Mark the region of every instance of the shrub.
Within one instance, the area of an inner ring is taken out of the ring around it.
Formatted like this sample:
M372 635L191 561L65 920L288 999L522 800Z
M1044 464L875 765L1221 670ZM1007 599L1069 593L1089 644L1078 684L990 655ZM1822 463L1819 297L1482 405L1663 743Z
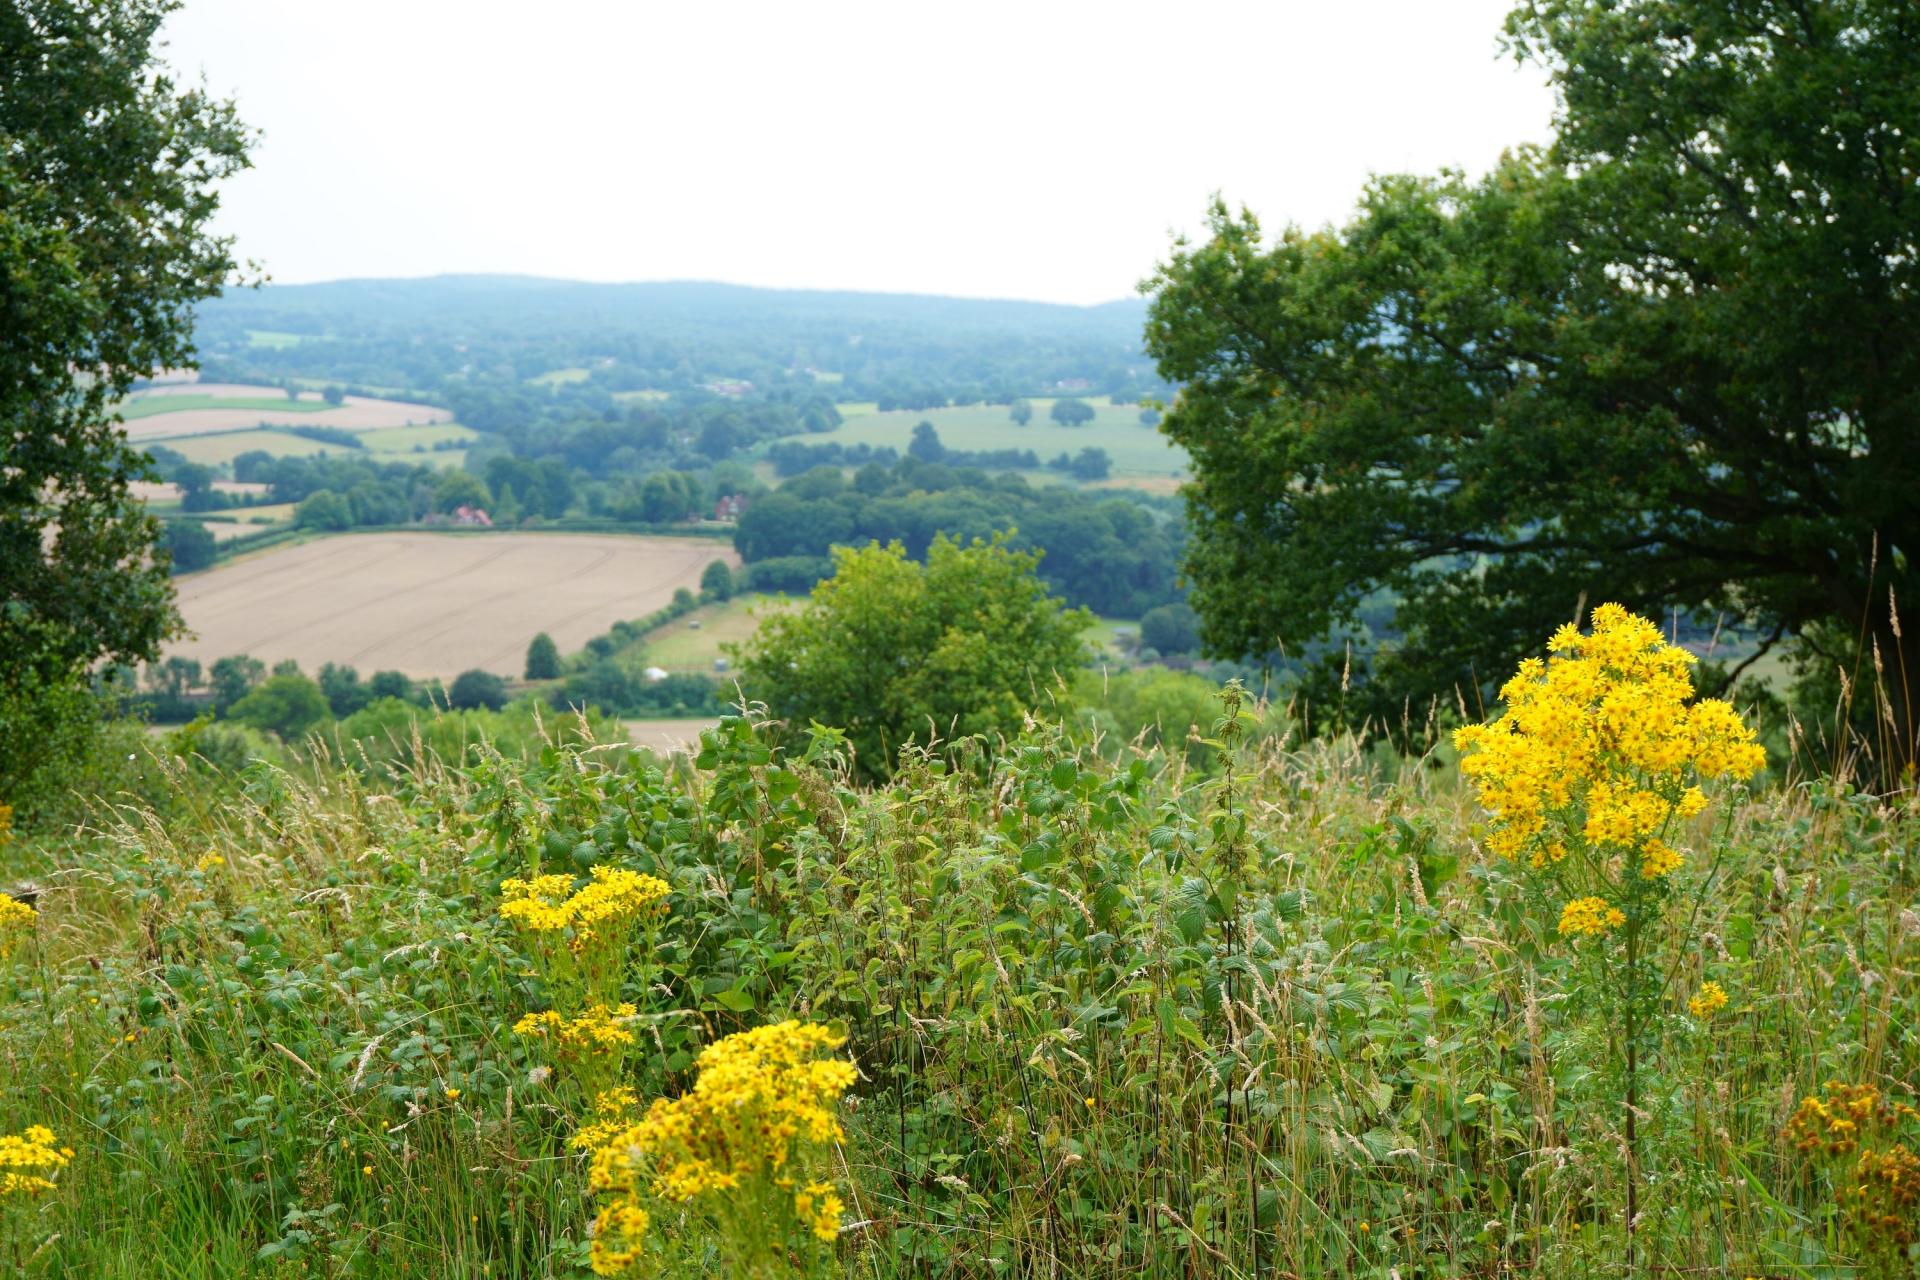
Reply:
M723 601L730 599L735 590L734 575L725 561L716 560L709 563L703 572L701 580L701 595L704 600Z
M295 740L331 717L327 699L314 681L298 674L279 674L271 676L232 705L225 714L237 722L265 732L275 733L287 742Z
M923 565L908 559L901 544L835 551L835 576L817 585L805 607L766 618L747 645L738 648L748 688L795 731L814 721L845 729L864 771L884 775L902 746L971 734L1017 734L1028 706L1044 702L1084 659L1080 633L1092 620L1084 610L1068 610L1034 575L1037 556L1011 550L1002 539L963 546L937 535Z
M551 636L543 631L535 636L529 645L525 662L524 675L527 680L544 680L557 678L561 673L560 657L557 646Z
M455 710L480 709L499 710L509 701L503 677L482 670L471 669L457 676L447 694L448 703Z

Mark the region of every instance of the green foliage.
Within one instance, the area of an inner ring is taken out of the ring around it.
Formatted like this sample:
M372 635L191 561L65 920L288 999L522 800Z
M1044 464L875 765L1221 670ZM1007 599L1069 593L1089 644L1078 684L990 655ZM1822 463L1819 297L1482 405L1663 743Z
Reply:
M504 678L477 668L459 673L448 691L448 702L456 710L488 709L499 710L508 700Z
M809 722L843 727L862 769L873 776L888 773L903 746L1018 733L1028 708L1065 694L1061 681L1084 660L1080 633L1092 620L1084 610L1067 610L1035 576L1036 556L1009 548L1003 538L963 546L942 535L935 537L923 566L909 559L900 544L835 550L833 576L817 585L805 607L766 618L753 639L739 650L746 686L797 736Z
M1031 404L1024 398L1014 399L1009 408L1009 419L1019 426L1026 426L1031 422L1033 411Z
M379 698L337 724L329 738L340 747L341 758L364 768L373 777L396 779L437 762L470 762L481 749L514 760L536 760L555 743L623 742L620 725L597 711L544 714L530 699L511 703L500 709L437 710L397 698Z
M308 496L297 505L294 518L301 527L323 532L345 531L355 524L353 510L348 500L330 490L322 489Z
M1063 426L1073 427L1092 422L1096 415L1094 408L1085 401L1074 398L1061 398L1055 400L1050 409L1050 416L1053 421Z
M1235 656L1327 640L1316 691L1327 697L1345 679L1364 708L1385 715L1491 681L1574 611L1578 598L1733 619L1761 638L1800 632L1823 620L1878 641L1901 738L1893 764L1911 756L1913 699L1895 665L1891 596L1914 598L1916 456L1908 445L1920 363L1895 353L1920 349L1920 205L1907 198L1920 171L1920 47L1904 0L1756 8L1701 0L1553 0L1516 9L1507 27L1515 52L1549 71L1561 102L1552 149L1510 152L1485 178L1384 176L1370 184L1346 227L1265 238L1255 217L1216 205L1204 240L1179 244L1157 277L1147 340L1163 375L1184 385L1164 429L1193 456L1191 574L1210 649ZM1380 586L1398 594L1394 644L1348 658L1336 635Z
M210 567L217 557L217 543L210 531L200 521L180 520L163 521L159 547L166 552L171 570L176 574L195 571Z
M64 0L21 0L0 17L0 266L6 300L0 330L0 705L0 795L22 787L40 763L30 739L54 725L77 726L75 685L100 661L150 661L178 626L165 554L151 555L161 528L129 494L129 483L148 474L144 456L128 446L111 410L139 376L192 363L191 307L217 292L233 268L229 240L211 233L216 182L244 166L247 137L229 106L177 86L156 61L155 32L175 4L154 0L77 5Z
M528 680L544 680L558 678L561 673L560 655L556 644L550 635L544 631L537 634L529 644L525 660L524 677Z
M1164 655L1190 654L1199 646L1198 617L1192 608L1183 602L1158 607L1145 613L1140 620L1140 644Z
M732 570L725 561L716 560L709 563L701 577L701 596L703 600L722 601L730 599L734 593L736 584Z
M265 678L267 670L262 662L247 655L233 655L216 660L209 670L209 680L213 691L216 710L224 714Z
M825 557L834 546L898 540L918 559L938 532L962 541L1014 528L1017 546L1045 552L1040 571L1047 584L1069 601L1104 614L1130 617L1178 597L1176 566L1184 531L1171 501L1134 493L1064 491L1060 486L1033 486L1018 476L1000 476L908 458L893 467L862 467L852 486L800 477L749 506L737 523L734 540L756 590L805 591L813 585L803 565L781 566L778 578L760 567L773 559ZM1060 463L1066 470L1083 469L1089 478L1104 473L1106 457L1096 446Z
M341 1275L566 1275L585 1252L584 1166L562 1146L584 1085L507 1028L551 993L499 911L502 876L615 866L667 880L670 909L620 993L636 1005L626 1081L644 1097L678 1094L698 1050L727 1033L794 1015L843 1026L862 1076L837 1169L853 1216L892 1215L837 1242L838 1266L851 1275L1408 1275L1603 1275L1620 1264L1620 1112L1607 1043L1589 1033L1573 949L1537 921L1521 879L1474 854L1480 816L1446 766L1370 770L1352 742L1260 743L1244 708L1214 702L1203 723L1205 770L1120 751L1104 759L1046 726L960 768L915 752L886 787L856 785L839 734L819 730L782 752L757 722L733 716L704 736L696 765L671 768L582 739L572 718L535 725L532 708L428 715L398 703L368 708L332 755L358 773L291 756L224 777L186 743L230 726L197 726L156 747L175 807L103 815L82 838L10 847L0 859L50 868L36 937L0 970L0 1133L49 1122L77 1151L23 1242L45 1272L99 1278L247 1273L266 1265ZM1650 1273L1850 1275L1862 1263L1835 1200L1840 1178L1779 1139L1793 1100L1829 1078L1875 1080L1894 1098L1919 1074L1907 925L1920 893L1904 812L1821 782L1753 799L1714 830L1724 851L1673 967L1677 994L1717 973L1733 999L1708 1022L1663 998L1651 1025L1664 1050L1643 1069L1641 1257ZM713 1243L690 1220L655 1223L661 1275L701 1275Z
M330 717L329 701L314 681L296 673L272 675L229 707L225 713L228 718L255 729L276 734L284 741L294 742Z
M1122 744L1137 744L1144 749L1159 748L1167 758L1183 757L1191 768L1208 768L1217 753L1210 737L1219 713L1219 685L1198 675L1155 667L1118 672L1081 671L1075 680L1076 700L1084 723L1107 737L1110 749L1118 750ZM1289 725L1279 709L1263 708L1248 716L1247 740L1261 743L1282 733Z
M492 499L484 483L476 476L461 470L448 470L440 475L433 490L433 510L449 515L462 506L485 508Z

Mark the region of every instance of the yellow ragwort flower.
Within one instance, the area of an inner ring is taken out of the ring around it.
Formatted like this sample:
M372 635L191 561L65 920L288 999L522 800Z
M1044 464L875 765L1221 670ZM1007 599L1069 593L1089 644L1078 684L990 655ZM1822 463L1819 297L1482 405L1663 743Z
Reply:
M0 893L0 959L5 959L24 935L32 931L38 919L38 914L34 908L4 893Z
M10 1196L30 1196L53 1190L55 1185L50 1176L69 1163L74 1154L71 1148L57 1146L55 1133L45 1126L35 1125L16 1135L0 1135L0 1202Z
M588 1185L603 1201L592 1239L592 1264L599 1275L617 1275L637 1259L649 1217L644 1204L654 1199L680 1205L700 1197L736 1193L749 1186L791 1192L795 1224L823 1242L836 1238L844 1205L830 1182L798 1180L790 1170L803 1168L806 1151L843 1140L843 1132L834 1107L858 1077L851 1061L825 1055L845 1044L843 1037L821 1026L791 1020L730 1036L705 1048L697 1060L695 1085L678 1099L656 1099L636 1121L632 1114L637 1100L630 1089L609 1090L596 1099L594 1119L574 1136L571 1146L592 1152Z
M611 934L624 925L663 914L671 886L657 877L616 867L594 866L588 884L574 892L572 876L544 875L528 880L513 878L502 883L501 917L531 932L570 932L569 945L576 950L596 937Z
M547 1040L565 1057L618 1050L635 1044L635 1035L623 1022L637 1016L636 1005L624 1002L612 1007L597 1001L571 1020L552 1010L526 1014L511 1029L522 1037Z
M1464 726L1454 734L1463 774L1474 783L1482 804L1493 814L1487 846L1500 857L1524 857L1538 870L1565 857L1565 840L1577 836L1596 850L1637 853L1640 872L1651 879L1665 876L1682 866L1683 855L1659 839L1672 818L1689 819L1704 811L1707 801L1696 780L1749 776L1764 764L1764 751L1729 703L1694 697L1691 654L1663 640L1657 625L1613 603L1594 609L1590 634L1565 624L1549 640L1549 659L1527 658L1500 691L1506 710L1492 723Z
M1559 934L1570 937L1580 935L1602 936L1625 923L1625 915L1602 898L1589 896L1572 900L1564 906L1558 926Z
M1713 981L1704 981L1694 996L1688 1000L1688 1009L1693 1016L1700 1019L1709 1019L1728 1004L1728 995L1721 985Z

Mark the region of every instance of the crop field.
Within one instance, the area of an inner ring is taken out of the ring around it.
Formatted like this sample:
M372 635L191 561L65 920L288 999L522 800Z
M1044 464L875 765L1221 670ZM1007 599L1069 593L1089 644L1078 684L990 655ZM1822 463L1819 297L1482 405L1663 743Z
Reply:
M145 441L180 454L192 462L212 466L230 463L241 454L252 451L263 451L278 457L348 454L350 450L278 431L256 429L237 432L219 432L202 435Z
M1073 453L1093 445L1105 449L1112 459L1114 487L1156 478L1174 484L1189 472L1185 454L1151 427L1140 424L1138 408L1090 401L1097 413L1093 422L1081 427L1062 427L1048 418L1051 400L1031 400L1035 416L1025 428L1012 423L1005 406L974 406L879 412L869 404L840 404L845 422L831 432L788 437L803 442L890 445L904 452L919 421L931 421L948 449L974 451L1012 449L1031 450L1044 462L1063 452Z
M318 425L350 429L380 429L451 422L451 411L431 405L348 395L340 406L328 406L317 392L301 392L297 400L272 387L217 383L183 383L151 387L133 395L119 405L129 436L135 443L172 437L253 430L263 424Z
M339 456L362 456L374 462L412 462L439 468L459 467L467 454L464 448L435 448L448 441L468 442L479 434L464 426L452 422L411 427L369 428L354 432L366 453L276 430L221 431L149 442L179 453L192 462L215 466L230 463L242 453L260 450L276 457Z
M331 537L249 556L179 581L180 605L191 636L170 651L206 661L244 652L270 663L293 657L309 672L328 662L352 665L364 672L392 669L417 677L450 676L474 667L517 677L531 637L544 630L567 652L619 620L645 615L665 605L678 587L697 589L701 572L713 559L735 560L731 548L712 540L572 534L477 534L402 532Z
M698 749L700 732L718 723L714 717L684 719L629 719L621 722L633 744L656 752L669 753Z

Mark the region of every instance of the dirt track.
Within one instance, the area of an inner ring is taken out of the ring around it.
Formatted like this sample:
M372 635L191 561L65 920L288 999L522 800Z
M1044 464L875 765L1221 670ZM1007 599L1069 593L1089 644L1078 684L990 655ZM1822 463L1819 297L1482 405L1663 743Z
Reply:
M453 675L475 667L515 678L521 674L528 641L542 629L552 635L563 653L578 649L617 620L638 618L667 604L678 586L697 590L700 573L715 558L738 564L730 546L709 539L580 534L402 532L337 536L248 557L178 581L181 609L193 636L169 650L208 662L242 652L268 663L294 657L310 675L327 661L354 666L365 676L376 670L395 669L416 677Z

